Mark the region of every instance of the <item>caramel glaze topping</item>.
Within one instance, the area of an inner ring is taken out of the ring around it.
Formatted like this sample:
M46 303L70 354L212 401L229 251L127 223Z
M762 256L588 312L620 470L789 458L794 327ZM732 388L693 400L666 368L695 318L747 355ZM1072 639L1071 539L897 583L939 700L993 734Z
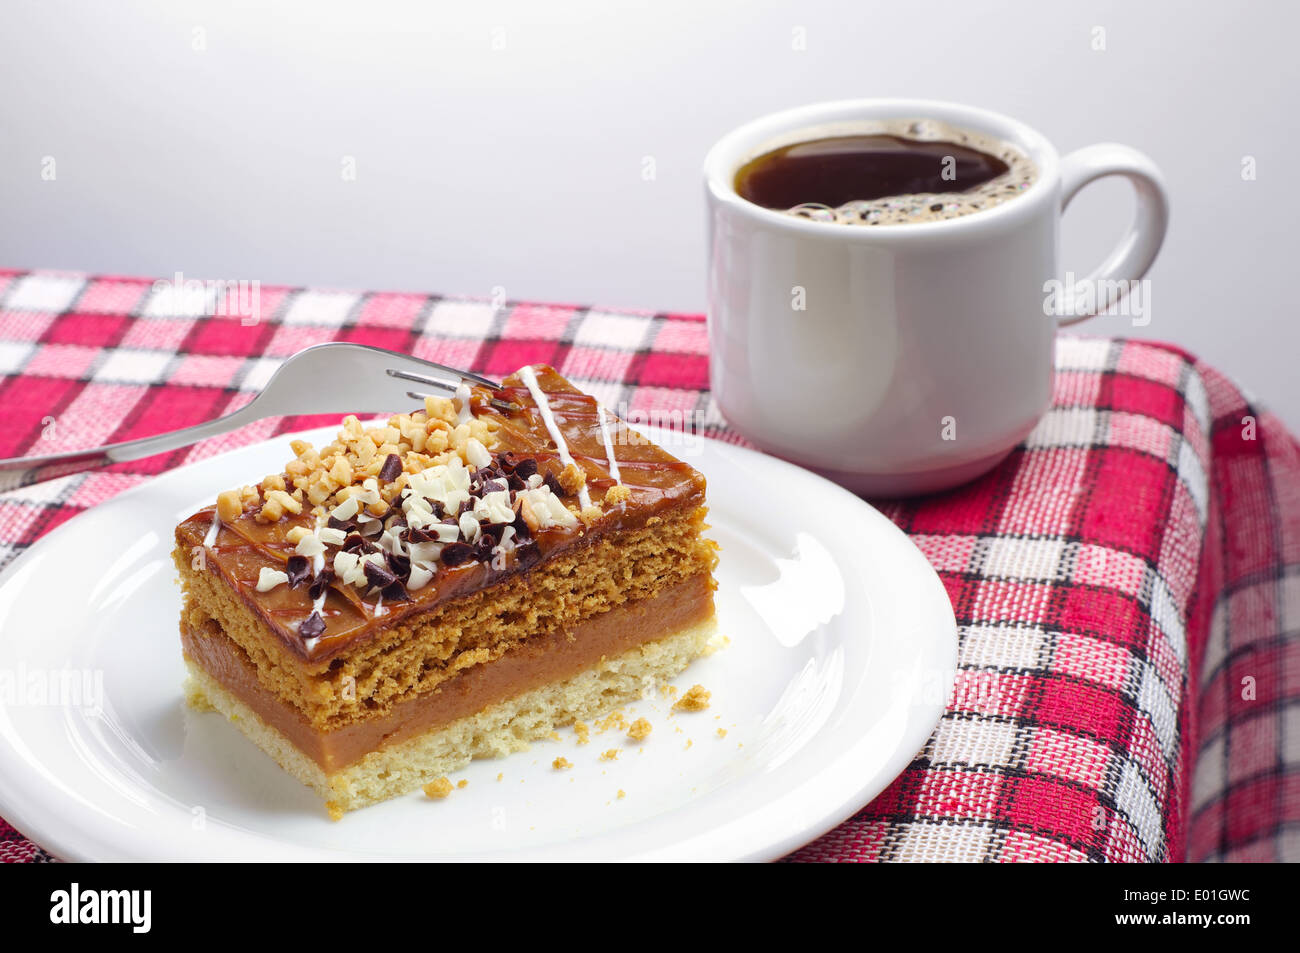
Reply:
M295 548L285 537L294 526L314 527L316 519L308 512L271 523L259 523L248 510L232 522L223 522L206 556L208 567L222 576L295 657L314 663L326 661L372 637L377 631L427 612L443 602L493 585L573 546L582 545L606 533L643 526L654 515L704 503L705 479L698 471L642 438L606 410L620 481L630 491L627 501L611 505L602 503L605 491L613 485L595 399L579 391L548 365L536 365L535 373L571 455L586 472L591 500L604 511L597 522L568 529L556 526L535 534L535 545L510 554L503 569L497 570L485 562L470 562L457 566L440 565L432 581L409 594L409 600L384 604L384 614L375 616L375 597L336 579L331 585L322 612L326 630L310 650L295 628L313 609L307 586L280 585L264 593L255 590L261 568L283 569ZM474 389L470 404L475 415L497 417L501 423L492 453L536 458L540 473L560 474L561 467L554 442L527 388L513 374L496 394L521 409L507 414L491 406L487 389ZM182 522L175 532L179 547L201 547L216 515L211 505ZM565 499L576 507L575 497Z

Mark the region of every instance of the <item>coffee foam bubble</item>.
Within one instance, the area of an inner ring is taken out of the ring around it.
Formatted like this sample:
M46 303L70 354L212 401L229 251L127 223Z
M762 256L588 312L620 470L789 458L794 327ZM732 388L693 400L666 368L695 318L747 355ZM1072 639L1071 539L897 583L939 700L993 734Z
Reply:
M940 141L965 146L998 158L1008 165L1007 172L977 187L961 192L904 194L865 201L852 201L835 208L810 202L787 210L787 214L816 221L862 226L909 224L958 218L999 205L1022 194L1037 180L1038 171L1032 160L1017 148L1000 139L936 120L922 119L900 119L854 123L851 134L882 134L920 141Z

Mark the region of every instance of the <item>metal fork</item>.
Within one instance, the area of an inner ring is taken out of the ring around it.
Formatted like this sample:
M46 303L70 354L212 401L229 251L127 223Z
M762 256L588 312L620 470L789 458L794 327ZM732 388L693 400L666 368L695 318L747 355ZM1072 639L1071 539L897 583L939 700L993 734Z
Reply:
M462 381L498 391L502 385L479 375L375 347L350 343L326 343L306 348L290 357L276 370L261 393L243 407L221 418L172 432L91 449L40 456L0 460L0 492L49 479L139 459L184 447L271 416L395 412L412 401L429 396L428 390L454 393ZM494 396L490 402L508 412L518 408L509 402Z

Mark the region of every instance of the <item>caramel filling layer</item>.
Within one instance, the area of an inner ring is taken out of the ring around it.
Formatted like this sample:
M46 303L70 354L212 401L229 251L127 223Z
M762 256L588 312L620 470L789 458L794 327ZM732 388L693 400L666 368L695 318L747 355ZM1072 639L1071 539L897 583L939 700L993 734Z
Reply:
M401 743L534 688L571 677L598 663L601 659L668 636L710 618L714 611L710 575L701 573L654 595L598 614L570 628L528 638L495 661L463 670L426 695L401 702L380 719L363 719L328 733L317 732L303 714L277 697L258 682L256 669L242 649L211 620L199 630L182 628L183 653L329 774L337 771L386 746Z

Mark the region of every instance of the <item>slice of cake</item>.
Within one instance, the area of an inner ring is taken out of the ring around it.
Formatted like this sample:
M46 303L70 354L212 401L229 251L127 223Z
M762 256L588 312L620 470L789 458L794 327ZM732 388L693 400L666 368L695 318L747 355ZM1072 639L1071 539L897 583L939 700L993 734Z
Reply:
M456 399L427 398L424 411L393 416L386 425L365 427L349 416L334 442L318 450L301 441L292 445L297 458L258 486L229 491L177 527L174 556L184 591L181 631L190 705L218 710L291 774L320 793L332 815L416 790L481 757L513 753L562 726L630 702L705 653L714 630L715 544L705 538L705 481L700 473L643 438L547 366L525 367L496 391L462 386Z

